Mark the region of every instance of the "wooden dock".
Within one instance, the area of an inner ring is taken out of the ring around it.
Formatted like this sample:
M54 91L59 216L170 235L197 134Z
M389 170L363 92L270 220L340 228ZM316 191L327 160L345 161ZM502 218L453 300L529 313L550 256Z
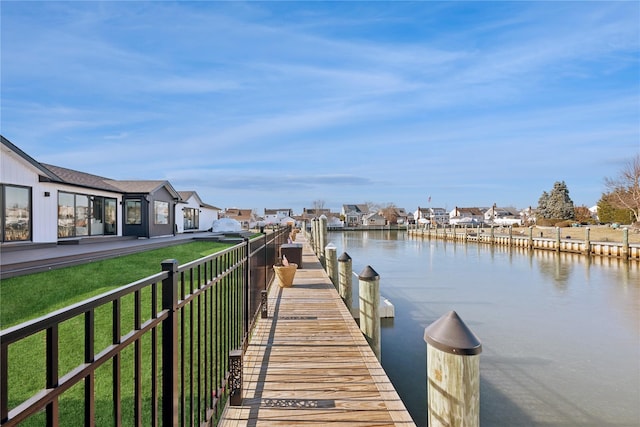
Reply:
M243 406L227 406L219 424L224 427L239 426L305 426L309 425L352 426L415 426L403 403L315 255L303 236L298 235L296 243L303 243L303 268L297 270L293 287L281 288L276 280L270 290L268 304L268 318L259 320L243 359Z

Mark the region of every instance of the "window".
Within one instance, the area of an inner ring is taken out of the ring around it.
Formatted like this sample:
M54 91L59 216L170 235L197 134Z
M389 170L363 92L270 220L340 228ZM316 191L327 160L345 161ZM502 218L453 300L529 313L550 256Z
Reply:
M110 198L99 196L92 196L62 192L58 192L58 238L64 238L80 236L97 235L114 235L117 233L116 226L116 210L117 200L114 198Z
M184 208L184 230L199 229L199 209L189 208Z
M26 241L31 239L31 188L6 185L3 185L0 190L0 205L2 209L2 241Z
M154 224L160 225L165 224L169 224L169 203L162 201L154 201Z
M137 225L141 224L142 216L142 206L140 200L125 200L125 218L126 224L131 225Z

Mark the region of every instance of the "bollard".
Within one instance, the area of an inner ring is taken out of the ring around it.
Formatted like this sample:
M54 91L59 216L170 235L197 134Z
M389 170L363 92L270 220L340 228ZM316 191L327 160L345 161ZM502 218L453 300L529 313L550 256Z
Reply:
M338 291L350 313L352 309L352 259L345 251L338 259L339 282Z
M338 275L337 252L337 248L333 243L329 243L325 248L326 270L327 274L331 280L337 290L339 288L338 281Z
M232 406L242 406L242 401L243 380L242 375L243 365L242 358L242 350L232 350L229 354L229 404Z
M372 267L368 266L359 274L359 300L360 328L371 348L379 361L381 361L380 330L379 302L380 298L379 291L379 275Z
M513 226L511 225L509 226L508 237L508 246L511 247L513 246Z
M428 425L432 427L437 426L460 427L479 427L479 388L480 384L479 355L482 350L480 341L453 310L441 317L426 328L424 332L424 339L427 344L427 395Z
M532 248L533 246L533 226L529 226L529 237L528 242L529 248Z
M561 237L561 231L560 227L556 227L556 235L555 250L559 252L560 251Z

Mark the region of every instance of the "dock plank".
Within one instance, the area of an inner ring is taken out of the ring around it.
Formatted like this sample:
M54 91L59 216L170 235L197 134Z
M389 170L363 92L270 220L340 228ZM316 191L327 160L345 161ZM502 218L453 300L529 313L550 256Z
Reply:
M281 288L276 280L268 294L268 318L259 320L243 358L243 406L227 406L218 425L224 427L247 426L416 426L381 366L312 250L302 236L298 235L303 244L303 268L297 271L292 288Z

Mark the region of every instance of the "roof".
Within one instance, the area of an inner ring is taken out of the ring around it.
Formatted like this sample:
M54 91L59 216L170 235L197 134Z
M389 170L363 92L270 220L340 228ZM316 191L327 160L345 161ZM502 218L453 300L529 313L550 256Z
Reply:
M3 146L20 157L32 166L38 170L49 180L56 182L61 182L62 179L46 168L40 163L27 154L12 143L7 139L4 136L0 135L0 140Z
M46 164L41 165L59 177L62 182L79 186L117 192L121 192L121 189L109 183L110 179L103 177L52 165Z

